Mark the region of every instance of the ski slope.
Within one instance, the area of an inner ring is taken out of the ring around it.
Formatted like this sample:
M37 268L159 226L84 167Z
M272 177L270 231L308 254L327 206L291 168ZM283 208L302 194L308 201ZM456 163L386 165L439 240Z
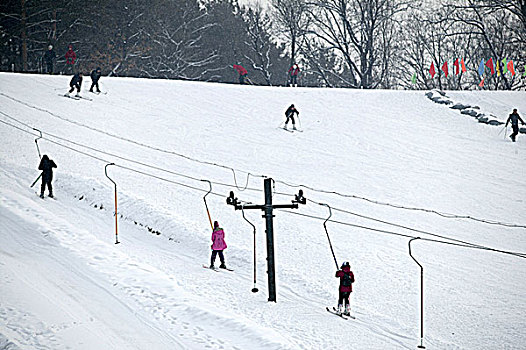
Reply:
M447 107L431 102L422 91L403 91L262 87L193 82L102 77L99 85L108 94L88 94L89 79L85 79L82 95L93 101L62 98L70 77L0 73L0 349L413 349L420 344L420 268L409 255L408 242L412 237L411 252L424 268L424 346L429 349L520 349L526 341L526 259L505 252L526 253L526 135L520 134L515 144L504 136L503 127L486 125ZM245 217L256 226L256 280L254 284L254 238L251 225L225 200L231 190L240 201L263 204L263 176L274 178L274 204L289 204L301 188L308 202L297 209L274 211L277 303L268 303L265 228L261 210L245 210ZM504 120L514 107L524 119L526 112L526 92L447 92L452 101L471 104ZM330 213L325 203L332 207L332 216L326 225L338 264L349 260L356 278L351 299L354 320L343 320L324 311L337 303L336 267L323 224ZM235 270L215 272L201 267L210 261L211 231L203 197L211 189L205 179L212 182L212 192L205 198L213 221L217 219L226 232L226 264ZM38 197L40 182L33 188L28 187L38 177L39 154L34 140L40 134L32 128L42 131L38 149L57 163L53 182L56 199ZM302 132L289 133L278 128L290 103L298 107ZM117 183L119 244L115 245L114 185L105 175L105 165L109 176ZM456 245L461 241L504 252Z

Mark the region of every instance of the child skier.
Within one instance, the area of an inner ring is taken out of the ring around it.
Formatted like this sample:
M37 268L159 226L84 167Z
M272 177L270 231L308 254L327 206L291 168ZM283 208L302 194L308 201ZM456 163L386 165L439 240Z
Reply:
M90 75L92 82L92 84L89 90L91 92L93 92L93 88L96 87L96 92L99 93L101 92L99 88L99 86L98 82L101 76L101 69L102 68L98 67L92 71Z
M211 262L210 268L213 269L215 260L218 254L220 259L221 264L218 268L226 269L225 261L224 259L223 250L227 248L226 243L224 239L224 232L222 228L220 228L218 222L214 220L214 227L211 239L212 239L213 243L211 247L212 251Z
M294 114L297 113L295 114L299 115L299 111L296 109L295 108L294 104L291 104L288 108L285 113L286 118L287 118L285 122L284 129L287 129L287 125L290 119L292 121L293 129L293 130L297 130L295 126Z
M44 194L46 186L47 185L49 193L49 197L53 198L52 186L51 183L53 176L53 168L57 168L57 167L53 160L49 159L48 155L43 155L40 163L38 169L42 171L42 179L41 192L40 197L44 199Z
M350 266L349 262L344 262L341 267L341 270L337 270L335 277L340 278L339 290L338 309L337 313L342 313L342 307L345 301L345 310L343 313L345 315L350 316L350 309L349 298L352 291L352 284L355 281L353 272L350 270Z
M76 73L72 78L70 82L70 89L68 93L65 95L67 96L75 90L75 88L77 89L77 93L75 96L79 97L80 95L81 88L83 76L82 72L78 72L80 73Z

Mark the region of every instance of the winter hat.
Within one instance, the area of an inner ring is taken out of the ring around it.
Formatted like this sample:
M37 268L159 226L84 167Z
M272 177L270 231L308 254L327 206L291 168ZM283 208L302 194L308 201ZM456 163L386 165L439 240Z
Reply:
M71 44L67 46L69 47L67 48L72 49L72 45Z
M216 221L214 221L214 228L218 228L219 226L218 222Z
M53 49L53 47L54 46L50 45L48 47L49 50Z

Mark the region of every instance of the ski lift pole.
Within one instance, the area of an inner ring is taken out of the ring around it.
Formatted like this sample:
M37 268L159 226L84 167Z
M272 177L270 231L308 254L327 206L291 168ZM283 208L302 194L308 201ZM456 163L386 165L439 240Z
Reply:
M115 206L115 234L116 240L115 244L119 244L120 243L118 240L118 223L117 200L117 186L116 182L109 177L107 173L107 167L112 165L116 165L114 163L110 163L105 166L105 174L108 179L114 184L114 188Z
M33 128L33 130L38 131L40 135L39 137L35 139L35 142L39 156L40 160L42 157L39 149L38 142L38 141L41 137L42 139L42 132L39 130L35 128ZM31 185L30 188L32 188L38 181L42 176L42 172Z
M214 229L212 222L212 221L208 207L206 200L206 196L211 193L212 189L212 185L210 181L208 180L202 180L200 181L207 182L208 182L209 186L209 190L205 195L203 198L205 205L205 206L209 220L212 230Z
M421 281L421 320L420 318L421 326L420 343L417 347L421 349L425 349L425 346L423 346L424 328L424 295L423 274L423 267L414 257L411 252L411 242L415 240L420 239L420 237L410 239L408 244L409 248L409 254L414 261L418 264L421 270L421 277L420 275Z
M33 128L33 130L38 131L40 135L39 137L35 139L35 142L39 156L39 158L42 158L41 153L39 149L38 140L42 138L42 132L39 130L35 128Z
M320 203L320 205L326 206L329 210L329 215L325 221L324 221L323 225L328 239L330 248L336 265L336 268L338 271L339 267L337 261L330 238L326 225L326 223L330 218L332 216L332 212L331 208L328 204Z
M254 286L252 290L253 293L257 293L258 292L258 288L256 286L256 229L254 225L245 217L244 209L244 205L242 206L241 207L243 219L246 221L251 225L253 229L254 243Z

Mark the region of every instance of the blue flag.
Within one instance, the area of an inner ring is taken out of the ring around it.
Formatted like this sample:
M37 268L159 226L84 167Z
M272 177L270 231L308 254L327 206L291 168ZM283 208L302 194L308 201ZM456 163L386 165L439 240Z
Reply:
M478 70L479 76L483 76L484 72L484 59L481 59L481 61L479 65Z

